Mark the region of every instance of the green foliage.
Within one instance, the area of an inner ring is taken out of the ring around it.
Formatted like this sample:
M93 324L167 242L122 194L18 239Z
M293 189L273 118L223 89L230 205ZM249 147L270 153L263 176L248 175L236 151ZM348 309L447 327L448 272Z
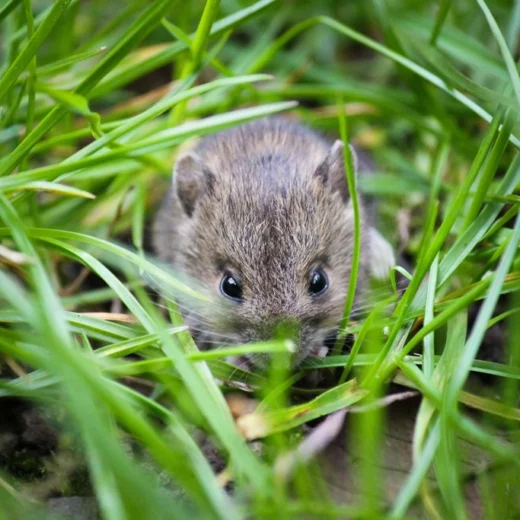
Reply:
M35 403L51 418L60 434L59 451L75 453L87 469L103 518L473 518L477 501L483 518L518 518L520 330L517 324L520 285L520 1L484 0L374 0L373 2L7 0L0 7L0 406L14 396ZM335 138L347 137L373 154L378 170L370 178L354 178L348 146L344 148L349 186L376 198L379 206L379 228L409 262L406 271L399 267L384 287L374 287L358 306L354 302L354 283L345 306L340 335L356 336L350 353L306 361L297 375L281 369L294 344L283 338L256 345L225 345L222 349L200 353L171 301L162 310L151 290L157 287L195 305L212 305L205 288L196 289L148 251L149 224L167 187L176 154L191 140L260 117L289 111L291 115ZM333 468L303 463L323 449L316 432L302 442L303 425L327 415L332 426L347 408L349 449L360 461L335 458ZM40 495L20 476L0 467L0 518L41 518ZM386 396L390 382L417 390L422 403L393 423L396 403ZM261 401L257 413L248 413L236 421L225 399L233 385L253 393ZM271 353L274 370L257 374L223 360L231 355ZM505 334L501 360L477 359L489 329L498 327ZM299 381L309 373L336 371L336 387L311 390ZM227 469L218 475L199 435L206 432ZM409 438L407 466L392 447L397 437ZM412 274L406 288L396 283L396 273ZM262 454L245 440L264 438ZM384 471L400 469L398 486ZM222 487L227 477L233 479L233 494ZM481 384L482 373L492 379L492 385ZM287 459L301 465L288 472Z

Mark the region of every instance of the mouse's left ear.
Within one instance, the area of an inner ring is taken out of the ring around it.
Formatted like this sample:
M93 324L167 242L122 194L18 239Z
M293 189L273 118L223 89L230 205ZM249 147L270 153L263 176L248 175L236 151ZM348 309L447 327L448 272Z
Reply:
M176 195L184 211L188 217L192 217L197 201L205 194L211 193L215 182L215 176L211 170L206 166L200 156L194 152L190 152L181 156L177 161L174 168L173 182Z
M350 199L350 195L347 182L346 174L346 170L343 153L344 143L340 140L336 140L328 152L326 157L313 174L332 190L340 193L345 202ZM349 146L354 172L357 176L358 161L356 152L350 144Z

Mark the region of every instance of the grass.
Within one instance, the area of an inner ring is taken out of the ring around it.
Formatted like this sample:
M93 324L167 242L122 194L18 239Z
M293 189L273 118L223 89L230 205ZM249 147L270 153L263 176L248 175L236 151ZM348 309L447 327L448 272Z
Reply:
M520 333L517 322L520 275L518 193L520 165L519 1L483 0L337 2L302 2L215 0L184 2L132 0L119 7L96 0L8 0L0 8L0 403L14 397L36 404L52 421L61 438L57 454L48 454L37 479L30 482L9 463L0 468L0 518L41 518L43 504L37 488L54 482L48 495L77 493L60 473L58 454L74 453L88 470L88 494L95 495L104 518L300 518L518 518L520 504L514 492L520 481L519 431ZM300 373L252 373L227 364L224 356L269 351L280 367L294 345L282 339L200 353L173 306L164 315L152 295L154 287L205 306L209 298L155 260L149 248L149 223L167 187L175 157L196 138L277 112L296 118L333 138L346 137L369 150L378 165L372 179L354 178L348 146L344 148L349 185L378 200L379 228L405 257L412 278L404 291L391 282L368 293L366 315L352 320L353 288L347 301L343 326L356 337L352 351L305 363ZM318 418L326 418L321 432L331 432L346 408L348 453L321 446L323 433L309 433L302 426ZM234 385L249 391L261 402L257 412L234 417L226 399ZM335 386L313 390L299 383L312 370L338 371ZM488 334L497 328L504 336L501 360L478 359ZM389 383L415 389L421 397L419 408L388 400ZM218 472L200 441L200 430L208 432L226 466ZM298 453L307 461L308 449L321 460L298 465ZM246 439L263 439L261 454ZM410 438L402 452L394 438ZM234 482L231 496L223 488L230 478ZM292 456L296 471L283 464Z

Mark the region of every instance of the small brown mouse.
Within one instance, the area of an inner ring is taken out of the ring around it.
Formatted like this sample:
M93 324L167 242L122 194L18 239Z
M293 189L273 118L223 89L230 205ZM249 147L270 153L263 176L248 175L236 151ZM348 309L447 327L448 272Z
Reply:
M325 340L335 334L341 317L350 280L354 235L352 200L347 185L341 140L332 144L310 129L280 118L269 118L245 124L202 139L194 150L179 157L175 165L172 188L165 198L153 227L153 242L159 257L199 282L213 294L218 305L208 305L184 312L186 322L192 329L200 347L268 340L280 324L290 325L297 348L293 358L294 365L322 352ZM384 279L394 262L392 248L371 225L365 203L361 203L361 255L357 294L361 292L363 284L369 273ZM354 153L354 161L362 171L368 169L368 157ZM256 355L249 360L258 367L266 367L269 357Z

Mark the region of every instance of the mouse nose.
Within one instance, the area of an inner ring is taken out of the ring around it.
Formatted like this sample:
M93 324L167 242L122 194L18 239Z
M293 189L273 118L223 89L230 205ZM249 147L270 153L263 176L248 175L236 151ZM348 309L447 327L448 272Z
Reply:
M297 320L288 318L272 318L268 320L263 320L255 326L258 337L261 341L266 341L276 339L285 340L289 339L297 343L300 335L300 325Z

